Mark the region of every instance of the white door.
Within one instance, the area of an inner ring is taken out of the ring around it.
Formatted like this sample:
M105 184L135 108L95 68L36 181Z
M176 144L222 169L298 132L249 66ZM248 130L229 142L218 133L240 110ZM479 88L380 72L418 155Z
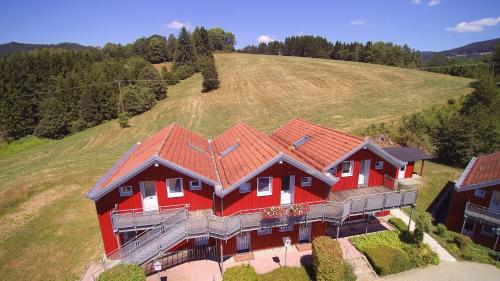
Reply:
M371 160L367 159L369 160L361 160L360 163L360 170L358 180L358 185L363 186L367 186L368 184L369 175L370 171L370 166Z
M406 165L404 166L403 167L399 169L398 174L398 179L402 179L405 178Z
M241 234L236 237L236 244L237 251L238 253L247 252L250 250L250 232L246 232Z
M146 211L154 211L158 210L158 206L157 193L155 181L145 181L140 183L140 185L143 204L143 210Z
M489 206L489 208L496 211L500 211L500 191L493 191L491 200Z
M281 177L281 205L292 204L293 204L293 195L294 183L295 179L294 175L290 175L292 176L285 176Z
M306 224L300 225L299 232L299 241L300 243L309 242L311 241L311 224L310 223Z

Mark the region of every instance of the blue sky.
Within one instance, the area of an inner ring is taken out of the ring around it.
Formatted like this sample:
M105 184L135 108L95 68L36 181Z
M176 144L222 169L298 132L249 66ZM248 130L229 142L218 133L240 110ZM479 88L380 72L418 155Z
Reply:
M148 36L154 33L164 35L178 32L176 22L190 26L221 27L234 33L238 42L237 47L242 47L248 44L256 44L259 37L263 40L283 40L286 36L302 34L322 35L332 41L390 41L400 44L407 44L414 48L422 50L443 50L463 45L472 42L500 37L500 1L496 0L457 1L447 0L385 0L303 1L274 1L270 0L234 1L219 0L205 1L125 1L46 1L4 0L0 5L0 44L12 41L35 43L47 43L74 42L86 45L102 46L107 42L128 43L142 36Z

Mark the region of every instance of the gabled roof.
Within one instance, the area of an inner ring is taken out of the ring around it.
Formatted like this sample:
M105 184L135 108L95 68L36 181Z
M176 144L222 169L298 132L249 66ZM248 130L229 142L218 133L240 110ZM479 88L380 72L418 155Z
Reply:
M472 189L497 185L500 185L500 151L494 153L477 157L473 157L467 166L464 171L455 185L455 188L459 191L469 190Z
M427 160L432 159L432 157L422 150L416 147L390 147L382 149L385 151L396 158L402 161L409 162L413 162L419 160Z

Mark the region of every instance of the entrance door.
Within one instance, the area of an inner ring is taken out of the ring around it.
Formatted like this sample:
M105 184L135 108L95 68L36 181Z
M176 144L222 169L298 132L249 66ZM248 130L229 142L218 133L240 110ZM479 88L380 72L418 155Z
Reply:
M493 191L491 200L489 206L489 208L495 211L499 211L500 213L500 191Z
M360 163L360 169L358 181L358 185L364 187L364 186L368 186L368 182L370 170L370 164L371 160L367 159L369 160L361 160Z
M405 178L406 165L404 166L403 167L399 169L398 174L398 179L402 179Z
M311 225L309 222L308 224L304 224L300 226L299 231L299 243L311 242Z
M292 204L293 204L293 194L294 180L294 176L292 175L290 176L283 176L281 179L281 205Z
M140 183L143 206L143 210L146 211L154 211L158 210L158 206L157 193L155 181L145 181Z
M238 253L241 253L250 251L250 232L246 232L236 236L236 248Z

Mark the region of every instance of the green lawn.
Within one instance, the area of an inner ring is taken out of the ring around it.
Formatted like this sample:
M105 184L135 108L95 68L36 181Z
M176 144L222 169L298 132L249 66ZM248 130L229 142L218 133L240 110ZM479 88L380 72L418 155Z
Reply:
M60 140L40 141L29 138L25 145L0 146L0 236L0 276L5 280L76 280L87 263L100 258L103 251L94 205L84 197L85 192L135 143L172 122L176 122L209 137L217 135L241 120L263 131L270 132L289 119L299 117L351 132L375 122L394 120L410 112L415 112L470 92L469 84L471 80L415 70L359 63L305 58L235 54L215 55L221 81L221 88L208 94L201 94L201 74L196 75L168 89L168 98L157 103L153 109L130 119L131 128L121 129L115 121L110 121ZM431 163L426 168L426 173L431 173L433 167Z

